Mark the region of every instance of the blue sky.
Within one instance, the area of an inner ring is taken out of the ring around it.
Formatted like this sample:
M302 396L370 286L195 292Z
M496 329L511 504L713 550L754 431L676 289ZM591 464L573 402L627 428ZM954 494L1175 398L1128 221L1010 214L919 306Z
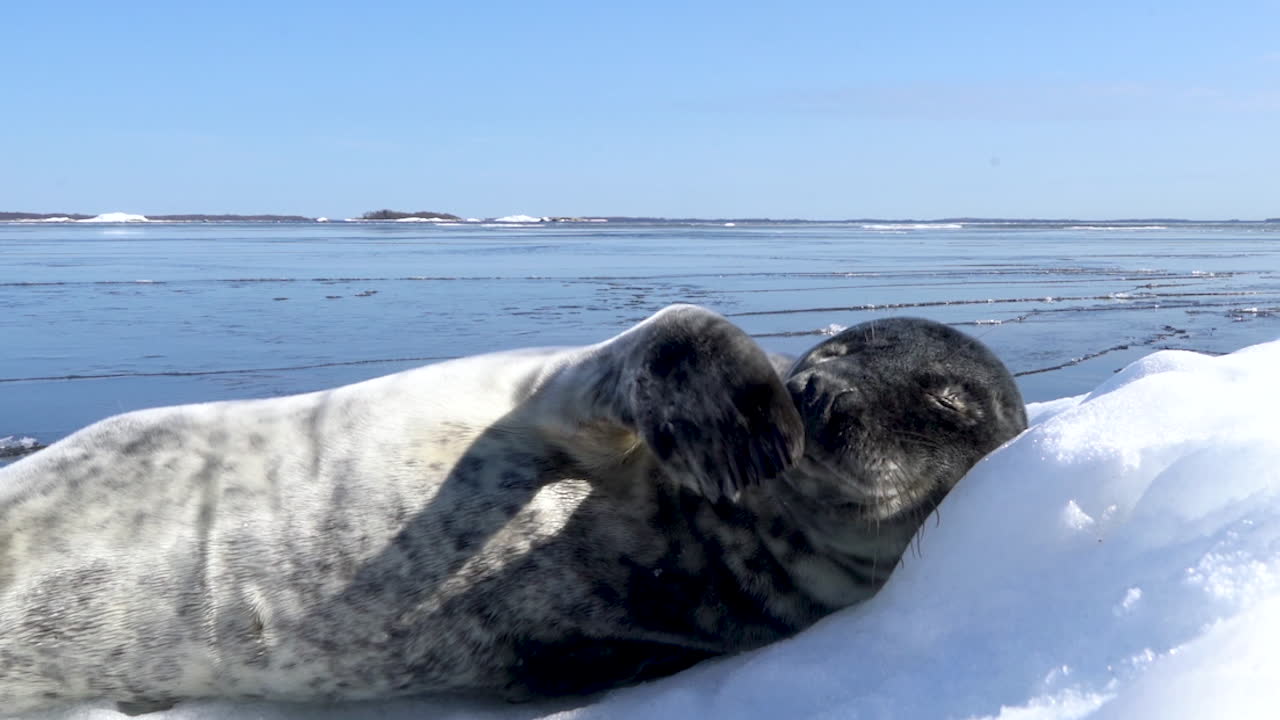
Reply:
M1244 218L1280 217L1280 3L1274 2L718 2L471 2L14 2L0 11L0 211L279 212L338 217L382 207L492 216L514 213L831 218L976 216Z

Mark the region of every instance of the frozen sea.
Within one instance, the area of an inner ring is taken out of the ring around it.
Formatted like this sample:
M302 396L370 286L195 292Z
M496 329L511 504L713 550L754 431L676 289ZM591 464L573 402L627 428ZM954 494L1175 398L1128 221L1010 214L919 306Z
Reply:
M1280 223L1180 224L803 224L739 222L730 227L720 223L465 224L441 226L424 223L205 224L193 223L65 224L0 223L0 436L32 437L46 444L105 416L149 406L289 394L335 386L446 358L524 346L582 344L605 339L672 301L699 303L729 316L772 351L799 352L837 328L896 313L924 316L960 326L992 346L1018 377L1028 402L1083 393L1132 360L1157 348L1183 348L1218 354L1280 335Z
M913 313L955 323L984 338L1021 376L1032 427L974 467L925 527L883 591L869 601L834 614L796 637L735 657L711 660L673 677L599 696L520 705L447 697L330 705L194 700L147 716L162 720L407 720L421 718L591 720L624 718L1066 720L1125 718L1273 720L1280 696L1280 441L1275 430L1280 391L1280 291L1277 287L1276 225L1051 226L670 225L594 227L233 226L0 227L1 321L0 435L39 433L46 442L103 415L152 404L277 394L330 386L442 357L523 345L589 342L606 336L672 300L700 301L734 317L772 350L800 350L833 328L888 313ZM22 720L125 720L111 702L96 700L21 715Z

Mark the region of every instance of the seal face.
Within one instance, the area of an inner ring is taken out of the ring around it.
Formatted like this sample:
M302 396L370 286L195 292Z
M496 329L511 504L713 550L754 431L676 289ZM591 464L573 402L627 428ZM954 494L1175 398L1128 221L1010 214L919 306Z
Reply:
M891 318L851 327L810 350L793 366L785 382L806 423L806 454L787 480L804 486L804 496L814 498L827 491L836 493L823 499L867 521L887 521L908 513L929 513L973 464L1027 426L1024 404L1011 375L984 345L949 326L916 318Z
M925 517L976 460L1026 427L1022 401L1008 371L980 343L941 324L911 319L882 320L849 328L787 366L722 317L695 306L672 306L610 340L583 348L518 351L446 362L321 393L274 399L162 408L109 418L0 471L0 707L16 711L79 698L107 697L142 708L193 697L353 699L447 691L493 692L513 699L592 691L674 672L707 657L749 649L795 633L831 612L867 598L883 584Z

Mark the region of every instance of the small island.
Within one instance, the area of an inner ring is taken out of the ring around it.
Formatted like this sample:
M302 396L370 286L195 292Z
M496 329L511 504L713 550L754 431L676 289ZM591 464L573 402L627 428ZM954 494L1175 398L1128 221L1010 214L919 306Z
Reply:
M428 211L406 212L387 209L364 212L359 219L372 221L417 219L431 221L462 221L461 217L452 214Z
M0 438L0 459L12 459L32 453L47 446L31 437L9 435Z

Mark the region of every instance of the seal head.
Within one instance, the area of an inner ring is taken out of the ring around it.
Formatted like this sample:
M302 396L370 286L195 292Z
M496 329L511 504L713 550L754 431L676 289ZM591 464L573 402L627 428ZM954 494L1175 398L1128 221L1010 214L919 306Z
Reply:
M787 376L786 385L805 423L805 456L784 478L805 496L843 514L874 522L927 514L978 460L1027 427L1024 405L1014 380L1002 363L982 343L946 325L918 318L889 318L852 326L817 346L796 361Z

